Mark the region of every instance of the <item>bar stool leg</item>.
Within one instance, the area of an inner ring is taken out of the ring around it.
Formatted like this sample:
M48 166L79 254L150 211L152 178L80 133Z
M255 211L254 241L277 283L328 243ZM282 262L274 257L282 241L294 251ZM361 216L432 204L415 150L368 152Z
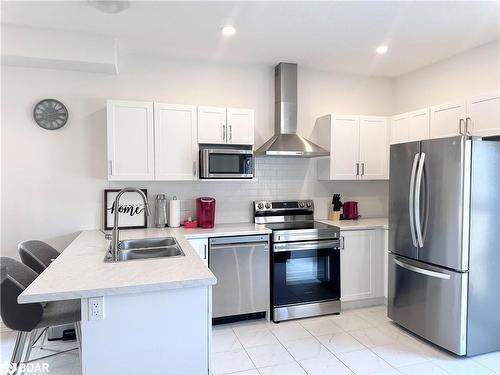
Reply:
M45 343L46 343L48 335L48 331L50 327L45 327L47 328L44 328L43 336L42 337L42 341L40 345L41 349L45 349L43 348Z
M35 329L33 330L32 330L30 335L29 337L28 346L26 350L26 355L25 353L24 360L25 362L29 360L33 345L37 336L38 331L39 330Z
M29 334L29 332L27 332L19 331L17 335L16 340L11 359L11 363L18 365L21 361L22 356L27 338ZM14 373L14 375L17 371L17 369Z
M76 322L75 325L75 332L78 346L80 358L80 362L81 360L82 353L81 338L81 322Z

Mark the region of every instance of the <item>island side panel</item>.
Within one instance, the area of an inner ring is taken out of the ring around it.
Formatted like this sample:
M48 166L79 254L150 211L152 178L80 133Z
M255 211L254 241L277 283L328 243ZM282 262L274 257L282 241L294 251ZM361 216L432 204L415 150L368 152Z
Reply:
M108 296L104 296L104 320L89 320L89 299L82 299L82 374L88 374L173 374L177 375L188 374L208 374L210 364L211 312L210 300L211 286L205 286L152 292Z

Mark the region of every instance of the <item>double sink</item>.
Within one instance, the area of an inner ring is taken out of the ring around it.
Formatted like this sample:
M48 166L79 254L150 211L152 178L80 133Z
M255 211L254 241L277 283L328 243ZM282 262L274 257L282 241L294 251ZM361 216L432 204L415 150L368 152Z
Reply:
M104 260L106 262L118 262L132 260L169 257L185 256L176 239L172 237L164 237L160 238L132 239L119 241L117 257L114 261L111 252L111 243Z

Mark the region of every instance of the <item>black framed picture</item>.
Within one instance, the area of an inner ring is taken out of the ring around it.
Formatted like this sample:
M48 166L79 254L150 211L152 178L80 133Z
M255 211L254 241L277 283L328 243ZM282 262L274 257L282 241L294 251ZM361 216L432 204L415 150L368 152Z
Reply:
M120 207L116 208L115 205L115 201L116 197L120 191L120 189L104 189L104 229L107 230L113 229L115 210L118 209L119 221L118 219L119 229L126 229L147 228L147 218L144 203L140 195L134 192L127 192L122 195L120 199ZM141 189L143 193L147 196L147 189Z

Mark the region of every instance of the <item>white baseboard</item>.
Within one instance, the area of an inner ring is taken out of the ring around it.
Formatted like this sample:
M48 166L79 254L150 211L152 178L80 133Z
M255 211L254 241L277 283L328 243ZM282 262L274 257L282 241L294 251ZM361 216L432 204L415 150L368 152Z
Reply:
M341 302L341 309L343 310L358 309L356 308L370 307L380 305L386 305L386 298L384 297L376 297L378 298L373 298L353 301L343 302Z

